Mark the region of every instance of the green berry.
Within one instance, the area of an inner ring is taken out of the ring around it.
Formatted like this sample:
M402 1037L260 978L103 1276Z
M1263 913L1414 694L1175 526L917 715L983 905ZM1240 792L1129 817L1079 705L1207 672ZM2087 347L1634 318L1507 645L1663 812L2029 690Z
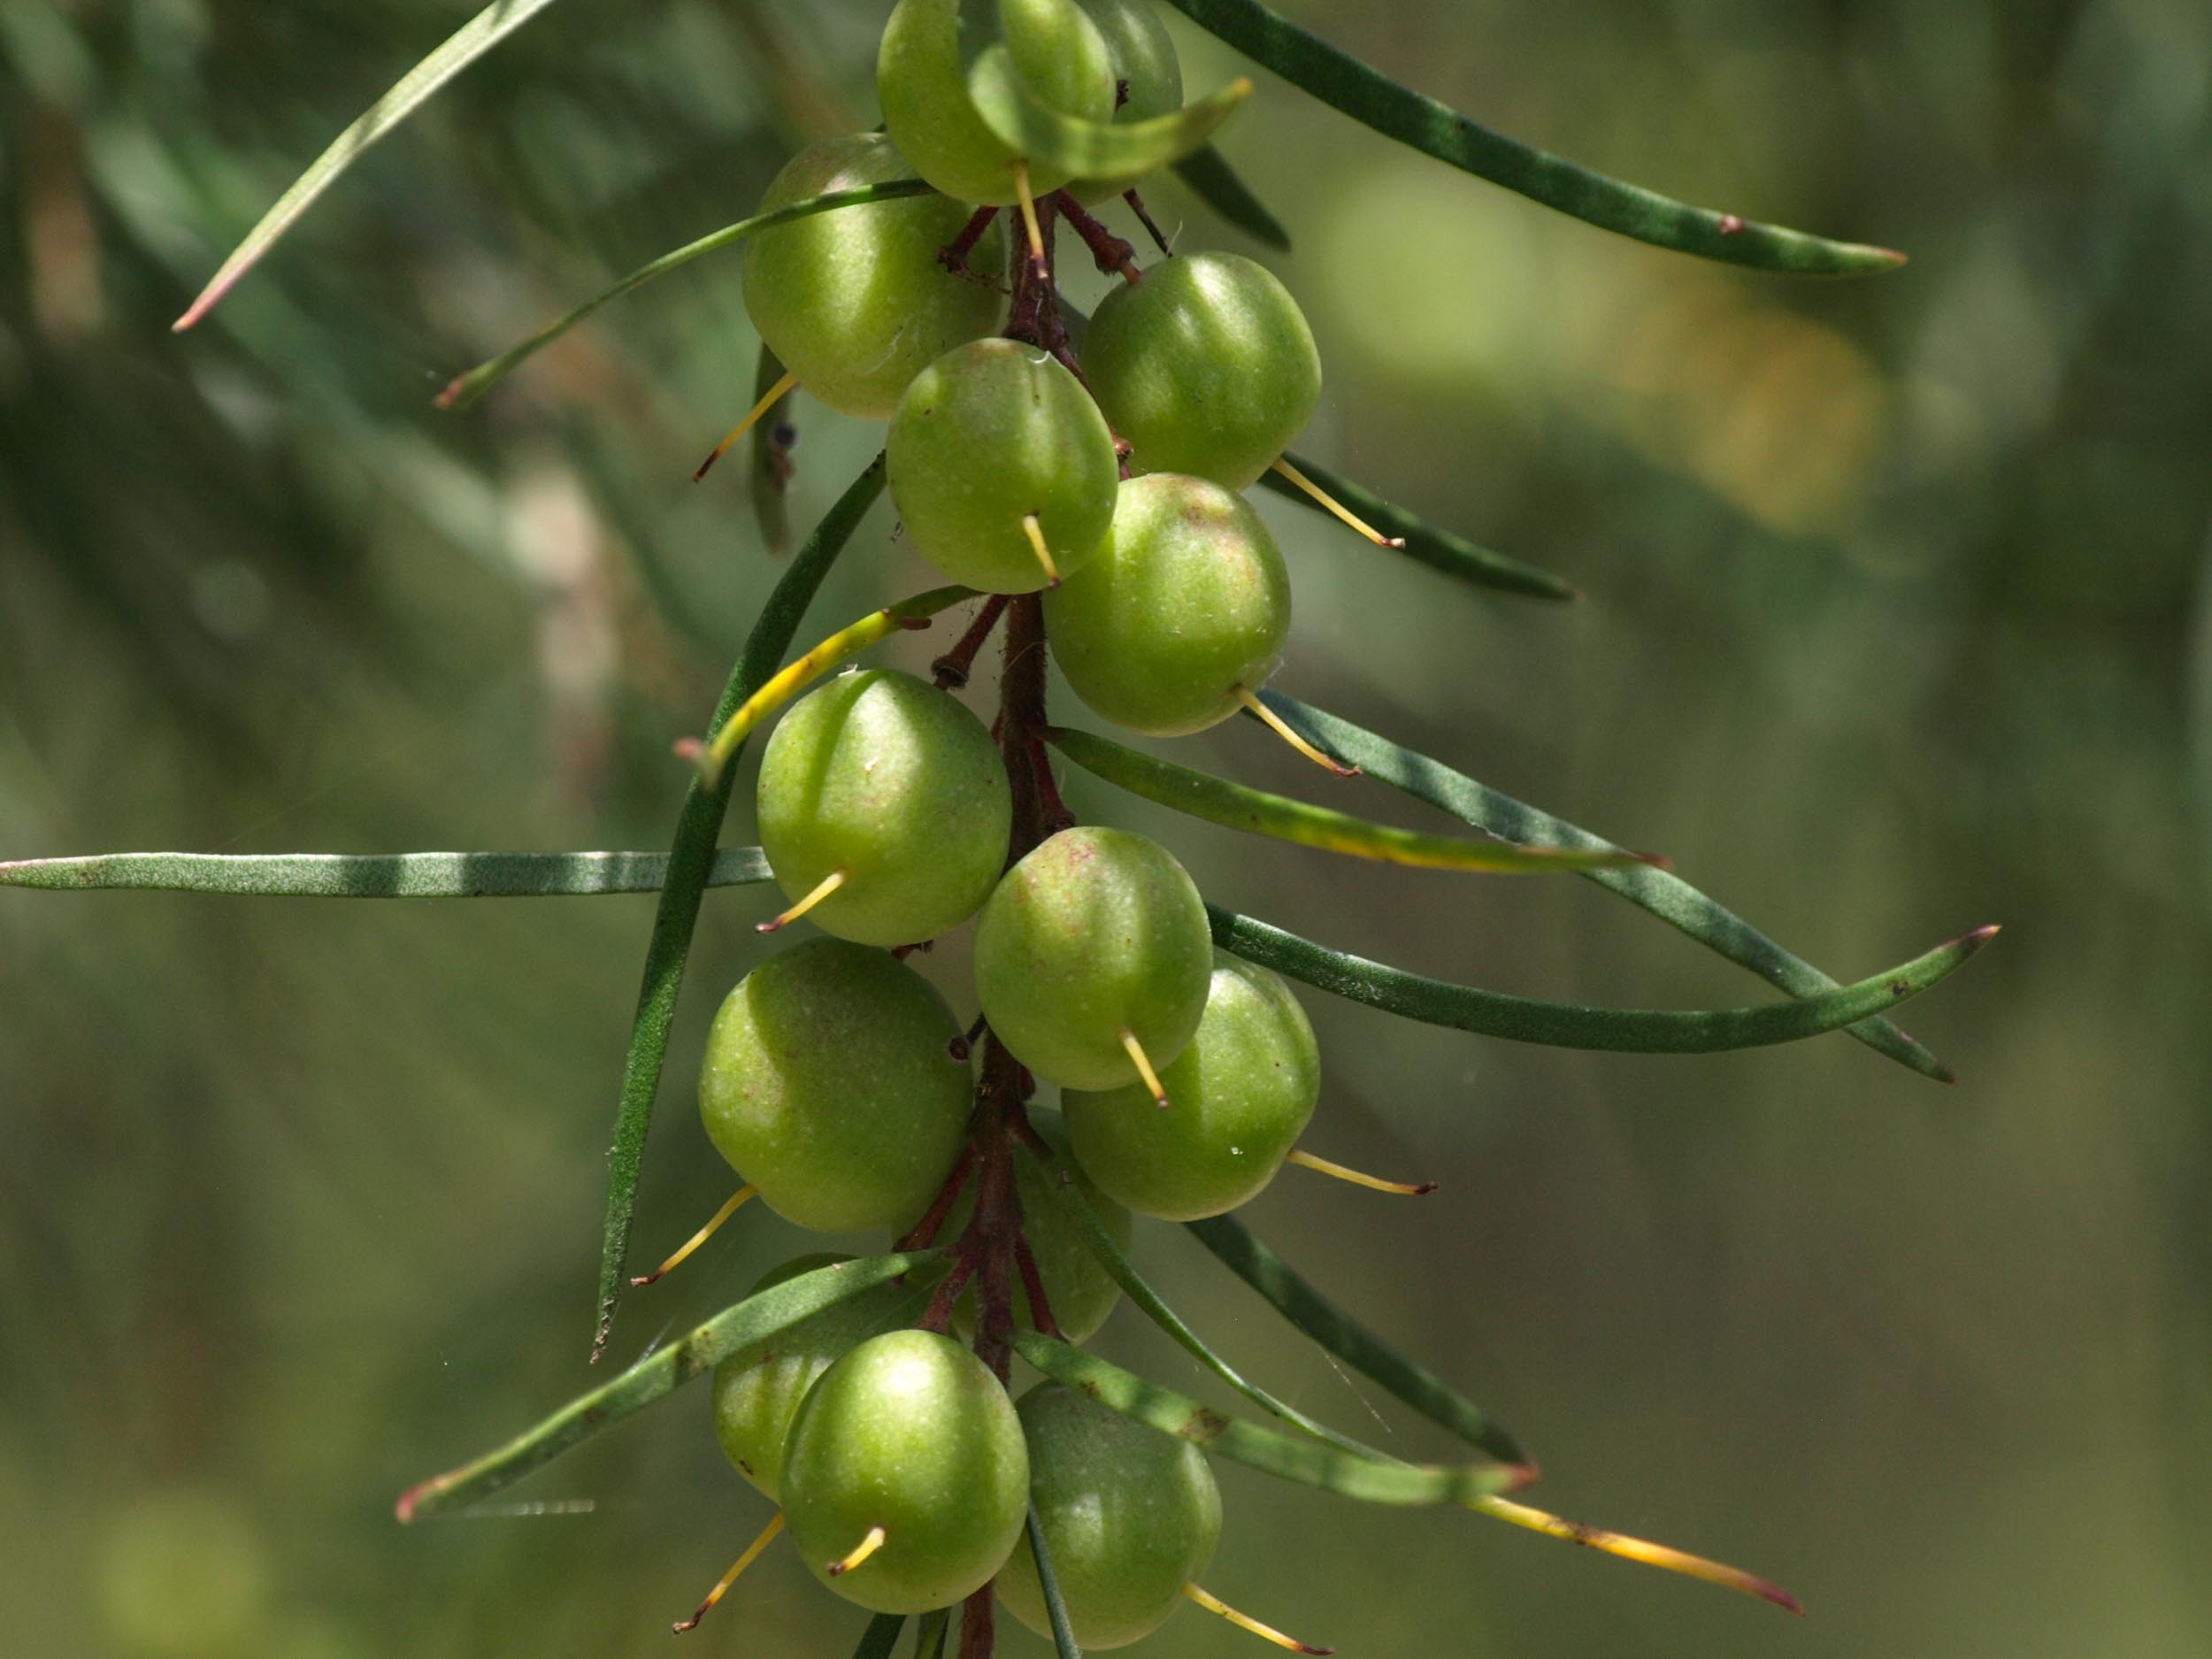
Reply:
M1084 1342L1099 1330L1121 1298L1120 1287L1092 1253L1058 1193L1059 1179L1025 1149L1016 1150L1013 1165L1025 1236L1036 1260L1048 1305L1062 1335L1071 1342ZM1072 1171L1076 1191L1092 1209L1118 1248L1125 1253L1130 1247L1133 1222L1128 1211L1100 1191L1074 1162L1066 1133L1056 1113L1033 1113L1033 1126ZM949 1211L936 1238L941 1245L957 1240L972 1214L975 1189L971 1183ZM972 1333L974 1291L964 1292L954 1310L955 1328ZM1035 1329L1025 1293L1017 1280L1014 1294L1016 1324L1022 1330ZM910 1230L916 1217L893 1229L895 1234Z
M1279 975L1225 953L1217 953L1203 1017L1191 1043L1161 1076L1171 1104L1158 1110L1141 1088L1130 1087L1096 1093L1063 1091L1064 1115L1077 1161L1099 1187L1133 1210L1184 1222L1224 1213L1248 1201L1270 1183L1310 1119L1320 1093L1319 1057L1314 1034L1303 1010Z
M780 887L795 903L841 872L842 883L806 913L826 932L860 943L887 947L928 941L968 918L987 896L1006 863L1011 819L1010 787L1002 758L982 723L957 699L905 672L877 669L840 675L807 695L783 716L765 749L757 789L758 833Z
M786 1517L795 1547L816 1577L844 1597L875 1611L910 1614L955 1604L988 1582L1007 1560L1025 1523L1029 1467L1019 1420L1002 1385L975 1356L946 1335L910 1329L872 1337L832 1365L808 1393L790 1428L781 1482ZM864 1563L838 1576L828 1571L880 1527L884 1541Z
M791 1422L809 1389L823 1372L860 1342L911 1320L914 1294L892 1282L872 1287L726 1356L715 1368L711 1385L717 1436L726 1457L741 1475L772 1501L779 1500L786 1441ZM760 1279L748 1294L753 1296L806 1272L852 1259L837 1254L810 1254L789 1260Z
M1309 324L1287 289L1263 266L1235 255L1199 252L1148 265L1140 283L1117 288L1100 304L1091 324L1083 356L1087 380L1115 430L1133 446L1133 463L1146 472L1187 472L1241 490L1268 469L1310 420L1318 403L1322 369Z
M1178 735L1202 730L1238 711L1240 690L1256 693L1278 667L1291 624L1291 588L1279 549L1264 524L1243 499L1218 484L1180 474L1154 473L1122 484L1110 534L1090 562L1042 600L1052 653L1079 698L1102 718L1148 735Z
M960 1152L972 1105L970 1069L949 1048L962 1028L936 989L885 952L835 940L816 939L784 951L747 974L726 998L709 1033L700 1087L702 1119L713 1144L776 1213L802 1226L828 1233L881 1228L920 1209L941 1187Z
M943 268L936 252L956 237L969 216L960 204L937 196L919 196L830 210L758 233L745 243L742 271L745 306L761 338L808 391L834 410L869 419L887 419L912 376L952 346L995 331L1002 308L997 294ZM864 133L827 140L802 151L772 181L759 205L764 213L818 195L913 178L915 173L884 134ZM972 256L984 269L1004 258L1003 232L995 225Z
M1018 156L988 129L970 98L959 41L960 0L898 0L881 38L877 70L878 94L887 132L922 177L948 196L966 202L1007 206L1018 199L1013 168ZM1072 0L1000 0L1000 21L1011 67L1037 98L1065 114L1101 122L1111 119L1114 96L1113 62L1104 36ZM1033 195L1043 195L1066 182L1066 174L1032 163L1030 183Z
M924 370L907 388L890 427L887 448L889 488L908 534L920 552L953 580L991 592L1027 593L1045 588L1049 579L1023 521L1032 514L1059 576L1066 576L1086 563L1105 535L1114 513L1119 468L1111 434L1096 405L1072 373L1048 354L1011 339L994 338L958 346Z
M1031 1494L1077 1645L1087 1650L1118 1647L1138 1640L1160 1625L1179 1604L1184 1586L1201 1576L1214 1554L1221 1525L1220 1495L1205 1458L1194 1445L1148 1428L1061 1384L1045 1383L1029 1391L1018 1404L1031 1461ZM1051 1630L1030 1542L1025 1535L996 1583L1000 1599L1021 1623L1049 1640Z
M1211 959L1210 934L1203 903L1184 868L1159 844L1125 830L1086 825L1050 836L1009 871L983 908L974 938L974 977L984 1013L992 1029L1014 1056L1041 1078L1073 1087L1116 1088L1140 1075L1123 1038L1132 1034L1156 1069L1181 1054L1203 1011Z
M1118 86L1126 86L1126 96L1116 107L1113 119L1117 124L1136 122L1174 113L1183 106L1184 88L1179 60L1171 38L1149 0L1076 0L1106 39ZM1126 178L1077 180L1067 187L1079 201L1088 206L1103 202L1141 182L1142 174Z

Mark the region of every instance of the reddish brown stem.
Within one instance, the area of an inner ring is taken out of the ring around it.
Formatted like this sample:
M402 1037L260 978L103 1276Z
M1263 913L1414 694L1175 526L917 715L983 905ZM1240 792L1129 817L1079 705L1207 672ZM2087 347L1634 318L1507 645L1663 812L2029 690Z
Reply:
M1033 1326L1043 1335L1056 1339L1062 1336L1049 1306L1039 1266L1025 1233L1017 1233L1013 1240L1015 1262L1020 1274Z
M964 687L970 680L975 659L996 626L1008 603L1008 595L995 595L988 597L958 641L932 664L935 685L941 689L952 689Z
M979 1149L972 1138L927 1210L895 1247L901 1251L929 1248L974 1171L979 1158Z
M1123 193L1125 200L1142 224L1163 256L1172 257L1172 250L1165 237L1149 214L1138 191L1133 188Z
M967 1598L963 1609L959 1659L988 1659L994 1647L994 1589L987 1585Z
M1071 195L1064 190L1050 198L1056 207L1086 243L1099 270L1105 274L1118 274L1133 286L1141 280L1141 271L1135 263L1133 244L1117 235L1080 205Z
M972 269L967 258L1001 211L998 207L986 206L978 209L966 223L953 242L940 249L936 257L940 264L956 275L987 287L997 286L991 278Z

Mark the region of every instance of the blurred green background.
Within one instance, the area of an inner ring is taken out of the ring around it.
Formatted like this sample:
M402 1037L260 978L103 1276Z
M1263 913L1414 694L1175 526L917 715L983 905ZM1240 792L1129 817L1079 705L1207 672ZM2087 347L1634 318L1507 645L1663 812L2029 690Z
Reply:
M1511 132L1696 201L1911 250L1902 273L1852 286L1704 267L1583 227L1387 144L1268 78L1225 145L1297 235L1278 268L1309 306L1331 379L1309 449L1414 507L1583 584L1571 609L1465 591L1270 496L1300 594L1286 687L1641 848L1847 979L1988 920L2007 936L1906 1018L1963 1077L1945 1091L1844 1040L1701 1060L1577 1056L1409 1026L1310 993L1332 1076L1311 1145L1445 1187L1416 1206L1286 1173L1253 1218L1318 1280L1500 1413L1545 1460L1544 1503L1771 1573L1805 1599L1809 1621L1454 1513L1370 1510L1224 1470L1230 1520L1213 1589L1346 1655L2197 1655L2212 1650L2212 1379L2205 800L2212 757L2212 20L2201 0L1422 0L1291 6L1354 50ZM881 3L557 7L378 150L198 333L165 326L291 173L468 11L465 1L0 0L0 856L159 847L223 851L663 845L683 780L667 742L697 727L777 567L754 530L742 468L686 476L750 396L755 347L726 255L610 311L465 418L429 408L445 378L649 255L740 216L801 135L874 119L868 70ZM608 1125L650 901L360 904L0 892L0 1640L22 1655L649 1655L767 1514L714 1452L702 1392L680 1395L473 1516L398 1528L395 1494L508 1435L582 1386ZM1506 990L1596 1002L1712 1007L1758 999L1759 984L1592 887L1355 868L1180 822L1160 826L1213 896L1330 941ZM727 1191L687 1078L718 994L761 953L758 888L710 899L649 1156L637 1253L666 1248ZM1176 1229L1153 1229L1141 1259L1230 1356L1302 1405L1415 1455L1446 1447L1294 1338ZM709 1652L843 1655L862 1623L775 1553L688 1642ZM801 1240L756 1210L693 1268L626 1306L622 1358L715 1309ZM879 507L809 618L814 636L926 580ZM801 402L795 517L810 523L878 440ZM1177 752L1310 796L1326 782L1239 721ZM1125 1309L1103 1350L1202 1394L1193 1367ZM1189 1611L1152 1640L1159 1657L1263 1650ZM1170 183L1153 200L1188 244L1243 245ZM1197 88L1236 65L1174 19ZM1379 785L1349 785L1354 810L1424 821ZM1079 811L1158 823L1078 780ZM928 969L965 1000L955 946Z

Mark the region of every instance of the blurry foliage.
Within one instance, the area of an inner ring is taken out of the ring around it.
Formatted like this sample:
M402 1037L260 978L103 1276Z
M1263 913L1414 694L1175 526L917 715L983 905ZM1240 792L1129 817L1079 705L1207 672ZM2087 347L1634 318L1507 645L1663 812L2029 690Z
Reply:
M1901 273L1843 287L1710 270L1570 224L1390 147L1267 83L1225 144L1296 237L1280 268L1310 310L1332 377L1311 452L1489 544L1571 574L1590 596L1571 611L1469 595L1271 501L1299 577L1300 628L1284 685L1678 865L1793 947L1847 979L1952 923L2008 922L2004 948L1909 1020L1965 1078L1951 1094L1843 1042L1682 1062L1513 1049L1308 998L1331 1059L1323 1145L1447 1185L1419 1207L1283 1180L1252 1218L1294 1260L1511 1422L1547 1463L1546 1502L1772 1572L1813 1609L1801 1632L1729 1600L1471 1523L1279 1501L1229 1470L1223 1592L1349 1652L2040 1655L2204 1653L2212 1377L2205 811L2212 797L2212 16L2198 0L1616 0L1403 4L1293 12L1502 128L1687 196L1911 250ZM757 352L729 263L703 262L593 322L464 419L428 408L443 379L658 250L739 217L802 135L869 121L873 5L555 7L368 159L195 335L165 325L291 173L465 12L418 1L0 0L0 849L10 856L100 849L659 845L682 783L665 741L695 727L772 574L735 472L694 490L685 472L749 398ZM633 1427L524 1491L539 1511L396 1529L389 1497L579 1386L606 1127L647 916L644 901L392 908L0 895L0 1629L26 1655L434 1655L647 1653L761 1517L695 1412ZM1684 1005L1741 995L1732 972L1599 895L1338 866L1178 822L1167 830L1216 900L1425 970L1537 995ZM710 902L641 1212L648 1247L710 1207L725 1179L683 1099L705 1011L757 949L744 894ZM1171 1229L1140 1250L1253 1375L1358 1427L1348 1386ZM839 1653L857 1624L776 1557L695 1639L726 1650ZM789 1241L764 1215L625 1316L631 1347L718 1306ZM879 514L817 608L826 627L925 581ZM870 433L803 406L794 519L809 523L873 445ZM1310 795L1316 780L1239 722L1192 746L1234 776ZM1196 1386L1125 1315L1102 1349ZM1166 182L1163 224L1233 244ZM1170 1659L1224 1640L1185 1619L1147 1650ZM1231 65L1175 20L1197 86ZM1150 820L1077 777L1078 810Z

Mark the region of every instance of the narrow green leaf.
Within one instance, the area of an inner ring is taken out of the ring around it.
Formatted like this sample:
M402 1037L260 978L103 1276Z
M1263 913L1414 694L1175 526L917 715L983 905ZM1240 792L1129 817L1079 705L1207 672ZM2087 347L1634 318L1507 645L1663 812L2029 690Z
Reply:
M230 895L340 898L443 898L575 896L656 892L664 885L670 856L640 851L526 852L425 852L392 855L130 853L0 862L0 885L72 891L110 889L167 890ZM769 881L772 875L759 849L726 849L714 854L705 885L725 887Z
M1791 1002L1718 1010L1663 1010L1597 1008L1537 1001L1432 979L1328 948L1254 918L1209 904L1215 941L1224 949L1321 989L1417 1021L1530 1043L1594 1050L1678 1054L1728 1051L1793 1041L1851 1025L1926 990L1957 969L1998 932L1994 926L1981 928L1860 982Z
M929 1250L880 1256L821 1267L785 1280L715 1316L676 1342L643 1357L603 1386L579 1397L511 1441L465 1465L417 1485L400 1496L396 1509L402 1523L466 1506L506 1487L573 1446L672 1393L675 1388L706 1372L729 1355L941 1256L941 1251ZM924 1300L918 1293L914 1300L918 1313Z
M922 1614L917 1627L914 1659L941 1659L950 1623L950 1609L939 1609Z
M955 585L939 588L878 610L823 640L772 676L727 718L711 739L699 745L695 760L702 776L711 783L760 722L823 673L901 628L925 625L939 612L979 595L975 589Z
M434 400L440 409L467 409L528 358L611 303L705 254L733 244L757 232L822 212L932 193L930 186L919 180L902 180L820 195L730 225L654 259L490 359L453 378ZM765 395L772 378L756 395Z
M749 492L757 525L772 557L782 557L791 547L788 496L790 444L780 434L795 430L788 398L776 414L756 423L750 436ZM766 396L783 378L785 366L764 342L758 352L755 393L755 403Z
M1263 244L1288 253L1292 244L1286 229L1235 171L1217 146L1208 143L1174 164L1174 170L1186 185L1223 219Z
M1387 1455L1318 1421L1248 1380L1207 1344L1135 1270L1090 1207L1063 1163L1037 1155L1058 1178L1050 1190L1076 1225L1087 1247L1140 1310L1207 1370L1264 1409L1321 1441L1358 1456L1379 1459Z
M1102 179L1141 176L1177 161L1202 146L1254 88L1245 77L1177 111L1141 121L1090 120L1063 112L1035 95L1025 82L1003 42L1000 0L958 0L956 26L971 100L987 128L1016 153L1077 178Z
M1452 1465L1415 1464L1290 1437L1263 1426L1225 1417L1187 1396L1148 1381L1081 1349L1030 1330L1016 1334L1017 1350L1040 1371L1150 1427L1278 1478L1372 1503L1412 1506L1457 1505L1474 1508L1526 1482L1526 1471L1499 1464Z
M1071 1625L1033 1500L1029 1507L1025 1527L1059 1659L1080 1659L1081 1650L1074 1640Z
M1649 861L1617 849L1600 851L1525 848L1497 841L1441 837L1400 830L1235 783L1125 748L1093 733L1055 726L1047 732L1048 740L1083 769L1138 796L1219 826L1348 856L1408 866L1487 873L1528 873L1571 872Z
M1502 1462L1533 1468L1533 1463L1507 1431L1435 1374L1408 1359L1330 1301L1233 1215L1184 1224L1199 1240L1302 1332L1440 1426Z
M1283 457L1385 535L1403 539L1403 548L1392 549L1444 573L1479 587L1528 596L1565 601L1579 599L1579 589L1564 579L1474 543L1430 524L1354 481L1300 455ZM1318 503L1272 467L1259 480L1262 486L1313 510L1323 511Z
M1439 101L1409 89L1254 0L1170 0L1197 24L1293 84L1363 125L1440 160L1593 225L1661 247L1704 257L1789 274L1847 276L1882 272L1903 263L1903 256L1887 249L1840 242L1691 205L1594 172L1479 126Z
M1340 759L1472 826L1525 845L1609 849L1615 844L1550 814L1496 791L1440 763L1329 712L1270 690L1262 698L1296 731ZM1793 996L1809 996L1836 989L1839 982L1790 952L1679 877L1655 866L1586 872L1587 879L1616 893ZM1850 1036L1924 1075L1949 1084L1956 1078L1929 1049L1884 1018L1848 1027Z
M852 1659L890 1659L905 1622L905 1615L885 1613L876 1615L864 1632Z
M1131 122L1095 121L1065 114L1035 96L1022 81L1003 45L987 50L970 70L970 96L985 123L1000 140L1025 157L1076 178L1125 178L1143 175L1179 160L1201 148L1253 90L1253 83L1244 77L1175 112Z
M624 1267L643 1149L701 900L713 866L716 844L736 772L726 765L712 785L695 775L689 784L673 836L666 875L648 949L619 1094L612 1143L593 1355L603 1348L625 1283ZM832 507L772 591L721 695L710 730L710 737L775 672L822 580L884 488L886 465L880 453Z
M196 324L355 161L469 65L551 4L554 0L494 0L401 79L349 127L290 186L227 260L173 327L179 333Z

